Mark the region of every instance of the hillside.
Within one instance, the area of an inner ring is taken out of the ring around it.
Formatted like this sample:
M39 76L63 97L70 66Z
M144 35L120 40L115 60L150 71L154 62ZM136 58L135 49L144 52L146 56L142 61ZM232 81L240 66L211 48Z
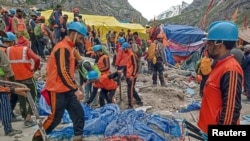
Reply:
M173 17L178 15L181 14L182 11L187 7L188 7L189 4L183 1L181 5L179 5L173 6L168 9L164 11L160 14L156 16L157 21L158 20L161 20Z
M233 14L238 7L238 15L236 23L240 26L242 26L243 22L243 17L247 15L248 23L250 22L250 1L248 0L214 0L214 3L212 8L207 17L207 22L206 26L207 26L212 22L218 20L231 20ZM194 0L188 7L184 9L180 15L170 18L162 20L158 20L157 23L172 24L182 24L201 27L200 26L200 24L206 10L210 2L210 0Z
M129 4L128 0L0 0L2 5L11 7L12 6L21 6L26 8L31 7L35 7L45 9L50 9L58 4L64 5L63 6L63 10L68 11L72 11L73 7L79 7L81 13L86 14L98 15L113 16L119 20L121 22L129 22L133 19L134 24L135 23L140 23L143 25L147 23L146 17L145 19L142 15L142 14L135 9ZM19 4L22 3L24 4Z

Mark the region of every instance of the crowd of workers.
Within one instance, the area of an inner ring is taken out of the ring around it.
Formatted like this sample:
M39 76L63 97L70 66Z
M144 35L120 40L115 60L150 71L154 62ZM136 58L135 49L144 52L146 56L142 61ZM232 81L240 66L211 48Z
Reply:
M88 105L99 102L99 106L103 106L107 103L114 103L114 95L120 83L123 75L127 84L128 109L134 108L134 104L142 106L143 102L135 88L136 80L141 72L142 64L142 57L144 57L148 64L148 73L152 75L153 86L157 86L157 75L159 78L161 86L165 86L165 81L163 75L164 67L167 63L165 52L165 47L163 43L164 35L159 33L154 40L142 41L137 32L132 32L128 29L127 34L122 30L116 35L118 31L109 31L106 35L109 50L112 50L114 55L112 64L109 52L104 48L100 40L100 31L95 29L95 27L86 26L79 14L79 8L73 8L74 17L74 21L67 22L67 15L62 15L62 8L59 4L52 14L49 27L45 25L45 17L32 14L27 27L23 16L23 10L18 8L15 12L10 10L2 9L0 14L12 14L12 16L8 16L5 30L0 32L2 44L1 45L0 72L1 78L11 81L15 81L26 85L28 88L19 88L1 85L0 90L0 118L4 127L5 135L11 136L19 134L23 131L13 129L11 125L12 118L16 116L13 111L18 100L25 127L35 126L35 122L31 119L32 109L29 104L28 109L26 103L25 92L30 91L35 102L37 95L36 85L33 76L35 71L39 69L41 59L47 60L46 75L46 81L44 90L49 96L49 100L51 104L51 113L42 125L46 132L49 133L61 122L65 109L68 111L73 123L74 135L73 141L78 141L82 140L84 125L84 112L79 101L82 101ZM202 101L198 125L206 134L208 124L239 124L239 120L241 107L241 94L244 80L244 89L249 99L249 61L250 45L244 46L245 54L242 53L242 62L237 62L235 58L231 55L238 39L238 28L234 23L223 21L211 24L207 37L207 46L197 72L202 75L202 80L201 91ZM43 141L41 132L38 130L33 137L32 141ZM44 48L48 46L48 41L52 47L48 48L49 56L48 61L45 55ZM79 70L80 80L80 84L77 83L74 76L76 70ZM85 57L94 58L94 62L86 61ZM116 68L116 72L111 72L112 65ZM100 90L99 100L97 95L98 89Z

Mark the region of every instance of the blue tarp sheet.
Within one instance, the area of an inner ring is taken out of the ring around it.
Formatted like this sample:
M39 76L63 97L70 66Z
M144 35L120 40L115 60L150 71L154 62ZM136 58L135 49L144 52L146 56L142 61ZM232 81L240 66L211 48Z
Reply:
M164 132L172 136L177 138L181 137L181 132L180 127L177 121L163 117L157 115L144 113L142 110L138 111L131 109L123 111L120 111L118 105L114 104L108 104L103 107L96 109L95 110L84 104L82 104L84 111L85 124L84 129L84 136L99 135L103 135L106 137L115 136L113 135L122 136L133 135L137 135L141 138L147 141L166 141L168 140L156 132L151 126L152 125L157 127ZM70 120L69 115L66 110L63 116L63 123L68 125L58 130L54 130L52 133L48 134L50 139L54 139L59 140L68 139L72 138L74 134L73 131L72 121ZM50 114L51 109L47 104L42 95L39 100L38 107L40 115L46 115ZM44 86L44 82L37 82L38 93L40 93Z
M201 106L201 102L197 101L195 101L193 102L187 106L187 107L180 110L178 111L181 113L189 112L195 110L199 110Z
M206 37L205 32L200 29L199 28L185 25L165 25L164 28L164 32L169 40L172 40L177 43L185 45L188 45L192 43L197 42L203 40L201 39Z
M167 57L167 62L172 65L175 65L174 59L172 54L169 48L167 47L165 50L166 54L165 52L166 57L165 55L166 59Z
M85 121L84 134L85 136L94 135L103 135L106 137L108 137L116 135L120 136L133 135L137 135L141 138L148 141L164 141L168 140L159 134L152 128L149 126L152 125L156 126L161 130L170 135L177 138L181 137L181 132L180 127L177 121L170 119L164 118L158 115L148 114L141 111L136 111L132 109L123 111L120 111L118 105L114 104L108 104L101 108L94 110L83 104L82 104L85 114ZM69 138L73 136L73 128L71 123L70 126L68 126L59 130L56 130L49 134L49 139L56 139ZM65 115L63 121L71 121L65 118L69 118L69 115Z

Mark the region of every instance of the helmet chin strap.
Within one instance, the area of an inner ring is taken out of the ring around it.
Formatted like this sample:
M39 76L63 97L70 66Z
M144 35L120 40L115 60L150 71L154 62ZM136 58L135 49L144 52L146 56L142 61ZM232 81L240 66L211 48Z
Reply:
M73 43L76 44L76 39L78 34L79 33L75 32L73 40Z

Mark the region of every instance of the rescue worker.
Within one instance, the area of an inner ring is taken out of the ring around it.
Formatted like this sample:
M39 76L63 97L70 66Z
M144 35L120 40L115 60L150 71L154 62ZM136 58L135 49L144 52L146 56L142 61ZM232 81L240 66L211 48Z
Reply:
M103 49L101 45L97 45L93 46L93 51L95 52L96 56L96 62L97 62L96 64L98 68L101 73L101 75L108 74L109 76L110 72L110 63L108 55L104 54L104 53ZM97 94L98 90L98 84L96 83L94 83L93 88L93 93L92 91L91 98L85 103L89 104L93 101Z
M117 46L117 53L115 61L115 65L117 68L117 70L123 70L124 76L126 76L126 70L127 58L126 60L127 55L124 51L121 46L123 46L121 45L125 42L125 38L122 37L118 38L119 46L118 48ZM121 73L118 77L118 82L119 84L121 77Z
M203 91L204 93L202 100L198 124L199 127L203 132L208 133L208 125L240 125L240 111L242 107L241 104L241 96L243 80L243 72L240 65L234 58L231 54L230 51L235 45L238 38L238 27L233 23L229 21L218 21L213 23L209 27L207 42L207 49L209 57L213 59L212 70L210 73Z
M25 20L23 16L24 12L23 14L23 10L19 9L16 10L16 14L13 18L13 20L12 25L14 30L14 34L17 36L18 40L20 40L19 37L24 36L25 38L25 40L29 40L30 38L30 36L29 36L25 22Z
M83 60L79 63L79 68L78 68L80 76L80 80L81 90L82 92L82 88L84 85L84 93L85 103L89 104L88 105L93 102L93 106L97 106L97 99L96 97L97 91L92 93L92 83L88 83L87 80L87 75L89 71L93 71L93 70L97 71L99 76L101 75L101 73L98 68L96 64L89 62L91 61ZM96 90L98 90L97 88Z
M85 56L88 57L93 57L94 51L93 53L93 49L92 46L93 48L93 43L92 42L93 38L90 32L88 32L88 35L85 39L85 47L84 45L85 49Z
M61 5L57 5L56 8L53 13L53 18L54 22L55 22L53 26L55 41L56 43L60 41L61 39L61 33L66 31L65 30L65 28L64 30L62 23L63 25L63 18L62 11L62 7Z
M250 102L250 44L248 44L244 46L244 55L241 66L244 72L244 90L246 97L247 95L247 100L249 100Z
M109 56L105 54L104 53L103 49L101 45L95 45L93 48L93 50L98 58L97 63L97 65L102 75L105 74L109 74L110 72L110 63Z
M31 95L34 101L36 101L37 93L36 85L35 81L33 77L35 71L37 71L40 65L40 59L29 47L25 46L15 45L16 40L16 36L12 33L8 32L6 33L9 39L8 41L4 41L4 45L8 47L6 51L8 57L14 74L15 80L17 82L21 83L25 85L30 89ZM32 113L32 109L30 105L29 106L27 110L26 102L26 98L19 96L20 110L23 118L25 119L24 124L27 127L35 126L36 124L31 118ZM32 68L32 61L30 60L34 60L34 68Z
M0 90L0 119L2 120L2 124L4 127L4 131L6 136L14 136L14 135L22 133L22 131L13 129L12 125L11 124L11 112L12 112L10 104L9 96L10 92L12 94L18 94L24 96L26 95L24 94L30 90L27 88L17 88L12 86L8 87L1 83ZM1 80L6 79L13 79L14 77L14 75L11 69L9 61L7 56L3 50L1 48L0 53L0 78ZM1 38L4 38L5 42L7 40L9 40L8 36L3 32L5 35L1 35ZM2 32L0 33L2 34Z
M83 130L84 126L84 112L79 100L83 100L83 95L78 87L74 79L75 65L74 48L75 44L79 42L83 43L84 39L84 36L86 36L86 29L83 25L78 22L72 22L68 24L68 35L61 41L57 43L54 47L48 60L47 67L47 76L45 86L45 90L47 90L51 98L51 112L52 112L44 123L43 126L47 134L52 132L56 126L60 123L64 113L65 109L68 111L70 116L73 123L74 134L73 141L82 141ZM37 131L34 135L32 141L42 141L42 137L40 131Z
M113 97L115 93L117 87L117 83L112 79L118 76L118 72L117 72L113 74L107 74L107 73L100 76L98 72L94 70L88 72L87 77L88 81L93 82L94 82L95 87L100 88L101 88L101 90L99 98L100 107L103 107L105 104L105 99L107 102L107 104L113 103Z
M135 85L137 76L137 71L136 57L133 52L129 43L127 42L126 42L122 44L122 48L127 56L126 61L127 59L126 70L126 75L127 87L128 105L128 109L133 108L133 97L135 98L136 102L136 104L141 106L143 105L143 101L142 103L141 99L135 89ZM121 70L120 72L122 72Z
M154 56L152 62L153 60L153 74L152 78L153 82L153 85L157 85L157 75L159 75L159 79L161 84L161 86L165 86L165 82L163 74L164 68L164 64L167 64L167 62L165 54L165 48L163 44L163 40L164 36L162 34L158 34L157 37L157 38L154 42L156 45L154 53Z

